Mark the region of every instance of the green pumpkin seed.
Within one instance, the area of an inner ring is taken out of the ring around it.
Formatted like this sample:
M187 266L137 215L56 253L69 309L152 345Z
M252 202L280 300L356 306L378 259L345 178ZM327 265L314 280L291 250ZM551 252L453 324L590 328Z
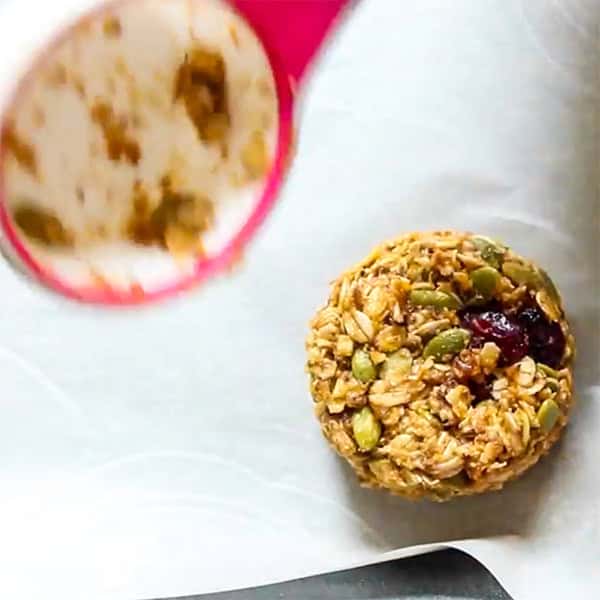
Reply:
M353 436L360 449L364 451L371 451L377 444L381 435L381 426L369 407L364 407L359 411L354 414L352 420Z
M364 383L371 381L376 378L376 369L368 353L363 350L358 349L353 353L352 360L352 372L355 378Z
M542 289L535 294L536 302L549 320L554 321L559 321L561 314L561 310L558 303L552 298L550 293L547 289Z
M503 264L502 269L503 273L517 285L525 285L529 287L536 288L541 285L541 279L539 273L534 267L516 262L508 262Z
M542 404L537 413L537 419L540 425L542 432L548 434L555 425L561 412L557 404L551 399L547 399Z
M560 373L556 370L542 363L537 363L537 368L541 371L546 375L553 378L558 379L560 378Z
M488 303L489 299L483 297L479 295L474 295L465 302L465 306L470 307L475 307L484 305Z
M493 267L497 269L499 268L506 251L505 247L491 239L484 236L473 236L471 239L476 248L480 253L483 260Z
M437 360L441 360L445 357L455 355L464 349L467 345L470 338L470 333L466 330L459 328L453 328L445 331L432 338L425 347L423 354L424 358L432 357Z
M487 299L491 298L494 294L500 281L500 274L496 269L490 266L489 266L476 269L470 273L470 278L474 289L478 296Z
M560 294L556 286L553 281L545 270L541 268L538 268L539 277L542 284L550 297L556 304L560 305L561 301Z
M412 290L409 295L409 299L412 304L418 306L430 306L439 309L445 308L452 309L457 309L462 306L462 302L456 295L438 290L418 289L420 290Z
M543 288L537 292L536 301L548 318L553 321L558 321L562 313L561 306L561 299L557 288L547 272L540 268L538 268L539 285Z

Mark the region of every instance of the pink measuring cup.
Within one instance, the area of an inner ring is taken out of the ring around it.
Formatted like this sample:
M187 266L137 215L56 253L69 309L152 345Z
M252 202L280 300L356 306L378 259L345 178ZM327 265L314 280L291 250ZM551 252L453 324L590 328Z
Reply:
M28 277L57 293L82 302L112 306L140 305L168 298L197 286L210 278L230 269L240 257L276 202L294 152L295 112L298 92L302 87L307 71L341 14L355 0L226 0L254 30L262 44L270 62L278 99L278 122L276 148L272 166L248 219L217 253L197 260L192 271L149 288L134 284L128 287L115 286L103 281L93 285L75 285L58 275L30 252L9 216L4 196L4 187L0 178L0 248L11 264Z

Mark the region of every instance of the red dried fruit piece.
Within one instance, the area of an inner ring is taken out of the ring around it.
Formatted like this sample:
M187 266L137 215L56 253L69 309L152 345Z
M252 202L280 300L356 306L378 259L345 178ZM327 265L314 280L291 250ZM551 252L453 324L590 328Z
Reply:
M566 342L564 334L559 323L549 321L537 306L524 309L518 314L518 321L527 333L529 339L530 349L530 354L535 361L543 363L553 368L559 368L563 358Z
M529 341L527 332L516 319L496 310L483 310L479 312L468 312L462 315L463 326L472 332L474 341L481 346L482 342L493 342L501 349L501 364L508 365L519 361L529 352Z
M490 382L486 379L482 381L476 380L471 380L467 382L467 385L474 397L472 404L475 405L482 401L487 400L492 398L492 386Z

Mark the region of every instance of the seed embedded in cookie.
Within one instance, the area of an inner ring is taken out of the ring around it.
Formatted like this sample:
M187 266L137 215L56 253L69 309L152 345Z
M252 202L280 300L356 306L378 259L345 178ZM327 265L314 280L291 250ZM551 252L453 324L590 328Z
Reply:
M328 302L313 318L307 344L310 387L323 433L335 450L352 465L363 486L386 489L412 499L424 497L439 500L497 489L532 466L556 441L566 423L572 402L572 365L574 345L558 291L547 273L509 248L487 237L450 231L407 234L380 247L334 282Z

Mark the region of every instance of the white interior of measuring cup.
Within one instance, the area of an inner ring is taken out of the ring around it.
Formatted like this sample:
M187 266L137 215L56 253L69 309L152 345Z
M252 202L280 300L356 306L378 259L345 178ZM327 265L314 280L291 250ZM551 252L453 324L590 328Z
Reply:
M209 197L216 212L213 225L201 237L206 256L218 253L247 220L259 198L268 169L250 178L242 156L251 136L260 131L269 157L273 156L277 126L277 103L272 73L265 52L250 27L225 4L218 0L127 0L107 6L64 32L63 38L45 51L6 108L20 142L34 150L35 170L6 150L3 165L4 198L10 212L23 201L53 213L67 229L83 234L87 242L66 248L52 248L20 236L32 256L68 285L83 286L101 281L115 287L152 289L193 271L197 255L178 256L157 245L145 246L123 239L122 231L132 207L133 189L140 183L154 201L160 193L160 182L167 175L178 190ZM188 49L197 44L222 55L226 70L227 102L231 120L225 151L222 146L201 140L182 102L174 102L175 77ZM124 155L111 159L102 129L94 120L92 107L100 101L111 106L123 132L138 145L140 155L136 165ZM35 42L25 30L30 15L23 12L28 2L10 4L13 13L5 16L18 29L13 41L29 59L19 55L20 72L29 67ZM46 21L57 27L75 16L70 9L79 4L68 0L61 11L41 5L40 11L53 11ZM38 31L51 42L57 30L42 24L37 15ZM8 83L15 72L4 69L2 81Z

